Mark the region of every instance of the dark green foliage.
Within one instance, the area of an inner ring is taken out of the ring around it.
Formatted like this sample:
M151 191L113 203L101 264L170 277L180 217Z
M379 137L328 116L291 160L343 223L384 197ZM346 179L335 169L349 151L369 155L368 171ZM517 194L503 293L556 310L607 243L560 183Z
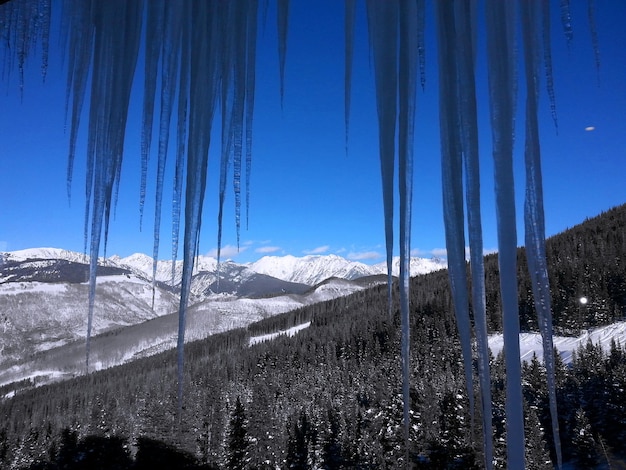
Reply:
M593 436L593 432L591 426L583 409L579 409L576 413L576 423L573 431L574 434L572 442L574 451L573 456L573 463L580 469L586 469L595 468L599 461L598 446Z
M239 397L237 397L234 410L231 416L230 423L230 427L228 445L228 465L230 469L239 470L247 468L248 453L249 441L247 433L247 428L245 412L243 405Z
M158 468L189 470L202 468L196 462L193 456L181 451L173 446L160 441L144 437L140 437L137 442L137 453L134 468L136 470L150 470Z
M309 454L309 447L315 445L316 437L315 431L310 424L305 411L302 410L296 422L289 426L288 433L288 439L286 463L286 467L290 469L303 470L307 469L311 467L311 460L313 460Z

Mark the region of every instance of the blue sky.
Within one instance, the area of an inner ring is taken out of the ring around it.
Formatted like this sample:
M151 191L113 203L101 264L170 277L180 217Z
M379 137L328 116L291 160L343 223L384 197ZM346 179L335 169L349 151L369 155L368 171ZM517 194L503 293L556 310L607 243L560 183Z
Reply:
M224 255L242 263L267 255L337 254L370 263L384 260L384 237L373 75L370 64L363 6L359 2L349 150L345 152L343 102L343 5L329 0L322 2L291 2L284 103L280 103L275 22L272 9L258 45L257 74L250 221L248 229L242 227L240 248L237 253L232 192L227 196L224 229ZM555 12L553 27L553 52L559 133L553 126L544 87L541 98L541 123L547 235L554 234L626 201L624 178L626 156L626 58L624 54L626 5L622 2L596 2L601 62L600 72L596 71L585 6L572 2L574 38L568 48ZM39 58L33 55L27 65L22 99L15 70L0 82L0 252L48 245L82 252L84 205L84 138L79 144L70 205L66 193L66 168L68 136L65 130L65 74L54 34L47 80L42 84ZM442 216L437 100L436 49L432 11L427 12L426 90L419 94L415 149L415 179L412 245L417 256L439 255L445 245ZM138 83L131 107L120 193L115 218L111 223L107 254L126 256L136 252L152 253L154 183L149 183L143 228L139 231L139 129L142 94ZM497 247L489 128L484 125L481 144L482 157L483 229L486 250ZM218 144L214 139L200 250L210 255L216 247ZM518 195L518 220L523 211L523 115L520 111L516 144L516 191ZM160 258L170 258L170 184L165 189ZM488 120L483 46L479 55L479 101L482 123ZM523 111L523 86L520 82L518 108ZM156 171L152 157L148 177L154 179ZM523 241L523 227L519 224L518 241Z

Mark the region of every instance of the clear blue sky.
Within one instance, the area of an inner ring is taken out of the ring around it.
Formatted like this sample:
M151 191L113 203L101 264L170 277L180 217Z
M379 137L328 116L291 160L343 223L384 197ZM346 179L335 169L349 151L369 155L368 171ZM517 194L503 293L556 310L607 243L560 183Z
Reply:
M370 64L363 4L359 3L349 150L345 154L343 102L343 3L328 0L311 2L291 2L284 106L280 104L274 11L270 8L267 25L259 39L250 218L249 228L242 227L240 253L227 248L236 244L232 192L227 197L224 236L225 256L241 262L254 260L266 254L301 256L310 252L333 253L371 263L384 260L384 237L373 75ZM559 131L556 135L543 87L541 124L547 234L552 235L616 205L626 202L626 55L625 2L596 2L601 64L600 72L596 72L585 7L573 1L574 39L568 48L555 10L553 28L553 53ZM0 252L46 246L83 251L84 183L84 138L79 143L70 206L66 193L66 170L68 138L64 125L65 101L65 76L56 35L52 36L48 79L42 84L39 57L32 56L27 65L23 100L20 96L16 70L0 82ZM437 101L436 50L432 12L427 11L427 72L425 92L419 94L415 152L415 183L412 245L417 256L433 256L445 246L442 219ZM131 110L116 218L111 223L107 254L125 256L135 252L152 253L154 183L149 183L143 229L139 232L139 130L142 94L138 79ZM497 247L489 128L483 125L482 162L483 222L485 249ZM218 141L213 139L210 178L206 200L200 251L207 255L216 247ZM518 195L518 219L523 211L523 113L518 118L516 188ZM170 258L170 184L165 189L160 258ZM480 110L484 124L488 120L483 46L479 52ZM523 86L521 82L518 108L523 112ZM156 169L152 158L148 177L154 180ZM524 240L521 224L517 240Z

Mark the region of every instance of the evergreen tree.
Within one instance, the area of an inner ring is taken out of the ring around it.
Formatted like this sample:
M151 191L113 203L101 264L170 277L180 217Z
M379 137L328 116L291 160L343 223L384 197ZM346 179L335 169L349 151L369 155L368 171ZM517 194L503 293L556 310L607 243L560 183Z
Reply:
M243 469L247 468L249 440L247 432L247 425L244 407L239 397L237 397L234 410L231 416L230 423L230 428L228 444L228 469Z
M551 470L553 467L546 445L543 428L538 417L536 407L527 405L525 408L525 430L526 446L525 451L526 465L526 469L531 470Z
M597 447L597 443L593 435L591 426L584 410L580 407L576 414L576 425L574 429L573 443L574 454L573 456L576 467L582 469L589 469L593 468L598 464L599 458Z
M338 413L332 409L328 409L329 431L323 444L322 455L323 460L321 468L330 470L343 468L343 463L342 448L340 440L340 425Z
M303 410L300 415L294 426L289 426L288 435L288 444L286 466L290 469L302 470L310 468L309 463L309 442L311 435L310 425L305 411Z

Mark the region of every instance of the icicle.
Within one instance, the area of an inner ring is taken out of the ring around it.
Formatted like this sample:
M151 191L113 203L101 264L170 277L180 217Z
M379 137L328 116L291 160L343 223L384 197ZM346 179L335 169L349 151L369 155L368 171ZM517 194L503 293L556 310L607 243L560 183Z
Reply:
M495 185L500 281L503 316L504 351L507 380L506 387L507 467L511 470L524 468L524 426L522 405L521 372L519 341L519 325L516 264L517 243L513 170L513 156L515 99L514 4L497 0L488 0L486 6L488 73L493 152L495 175Z
M593 49L596 68L598 75L598 80L599 82L600 62L600 57L599 46L598 33L596 25L595 16L595 9L594 0L588 0L588 21L590 30L592 45Z
M560 0L560 9L561 21L565 36L569 45L573 38L573 33L571 16L570 7L570 0Z
M246 174L246 227L248 229L250 208L250 184L252 164L252 143L253 117L255 96L256 78L256 50L258 22L258 0L249 0L248 5L250 10L248 15L247 34L246 84L245 97L245 115L246 149L246 164L245 168Z
M190 36L191 24L191 4L186 0L181 7L184 11L182 18L183 23L182 30L182 42L181 49L179 89L178 96L177 145L173 187L172 208L172 254L171 285L175 286L176 270L176 263L178 252L178 246L180 227L180 217L181 213L183 178L185 166L185 142L187 138L187 115L190 74L190 58L191 40Z
M550 30L551 32L550 7L550 1L541 2L542 12L541 11L542 20L542 32L543 56L546 80L546 85L550 106L551 115L558 134L558 125L556 109L556 105L552 60Z
M162 62L162 75L160 105L160 114L158 148L156 194L154 222L153 266L152 281L152 310L154 308L156 285L156 276L158 261L164 177L168 149L172 109L174 104L176 84L176 67L178 63L178 56L181 49L182 8L169 2L164 5L164 14L162 18L152 18L160 21L164 20L162 48L161 52Z
M399 135L398 140L400 209L400 303L402 334L401 350L403 385L403 413L406 463L409 463L410 397L410 277L412 196L413 190L413 152L416 99L417 74L419 53L418 48L418 19L417 2L413 0L401 0L402 13L399 17L400 32L399 37L399 64L398 85L399 101Z
M163 0L149 0L147 4L145 67L144 74L144 94L141 139L141 169L139 210L140 230L142 226L144 204L145 206L148 162L152 138L152 133L158 64L161 51L161 43L163 36L163 16L164 4Z
M113 187L118 176L123 153L123 146L130 92L135 69L139 46L143 3L137 2L126 2L121 0L103 3L95 1L92 5L94 13L94 54L88 139L88 157L92 162L86 181L88 188L93 181L93 194L89 188L88 193L93 195L91 222L89 306L86 345L86 371L89 372L90 339L93 321L93 311L95 295L97 262L99 254L102 230L107 234Z
M184 369L184 347L186 312L190 291L195 255L198 249L202 210L206 186L208 155L214 111L215 110L220 69L218 62L220 42L223 40L217 23L221 20L216 11L217 3L209 2L193 2L191 20L192 43L196 48L190 59L189 124L186 182L184 243L183 266L179 311L179 321L177 347L178 377L178 415L180 420L182 409Z
M348 152L349 127L350 117L350 108L353 60L354 40L354 34L356 15L356 0L345 0L345 57L344 80L344 105L345 127L345 140L346 156Z
M289 10L289 0L277 0L277 15L278 37L279 71L280 69L280 91L281 107L284 100L284 78L287 43L288 20Z
M230 34L232 26L232 15L237 16L232 10L232 4L223 4L222 17L222 36L224 40L224 48L222 52L221 69L221 117L222 129L221 144L220 177L218 194L217 247L217 287L219 291L221 250L223 226L223 213L229 164L232 153L234 117L233 110L234 93L233 88L234 64L233 64L236 47L234 43L236 34Z
M93 38L93 29L91 25L91 4L86 2L67 9L75 15L71 24L67 23L68 30L67 35L69 43L69 54L66 96L66 116L69 108L70 96L72 96L71 118L67 172L67 188L68 200L71 196L71 187L73 176L73 166L75 158L76 146L88 76L92 58ZM86 248L87 234L85 236L85 252Z
M537 29L538 3L520 0L520 5L524 51L526 90L526 131L525 154L526 176L526 194L524 210L526 252L540 331L542 336L544 359L547 375L548 392L552 422L552 429L558 468L562 468L562 460L556 397L556 378L554 362L554 347L552 339L552 315L551 311L549 282L545 249L545 237L542 182L540 155L539 130L537 107L538 97L537 56L538 34Z
M460 109L467 203L468 229L470 252L470 262L472 285L472 301L478 358L478 370L482 408L484 463L486 470L493 467L493 444L491 390L487 324L486 317L485 282L480 197L480 178L479 149L475 78L474 74L476 17L473 7L467 2L455 3L456 10L457 40L456 44L459 79L459 93ZM466 358L467 362L472 358Z
M448 262L448 271L458 329L464 361L466 388L473 416L474 403L471 340L471 328L466 273L464 225L461 138L461 123L459 119L458 95L459 89L456 51L457 45L454 10L452 2L437 2L436 7L439 68L439 109L444 221Z
M244 2L240 4L235 3L234 6L239 6L233 19L234 27L230 33L235 37L232 62L233 66L233 94L232 127L233 164L233 187L235 199L235 220L237 245L239 249L240 241L241 187L241 182L243 147L244 115L246 99L247 80L246 82L247 48L247 21L248 3Z
M397 4L393 2L379 2L375 0L368 0L366 4L371 47L373 52L375 75L379 136L379 148L383 194L386 248L386 256L388 275L388 306L390 314L392 309L392 266L393 244L393 206L395 143L397 104L397 29L398 17Z
M43 80L45 81L47 74L49 54L49 39L50 31L51 9L50 0L41 0L40 4L41 6L41 11L39 14L42 24L41 29L42 51L42 55L41 72Z
M420 82L423 91L425 90L426 76L426 58L425 37L424 33L425 27L425 0L417 0L417 23L416 28L419 59Z

